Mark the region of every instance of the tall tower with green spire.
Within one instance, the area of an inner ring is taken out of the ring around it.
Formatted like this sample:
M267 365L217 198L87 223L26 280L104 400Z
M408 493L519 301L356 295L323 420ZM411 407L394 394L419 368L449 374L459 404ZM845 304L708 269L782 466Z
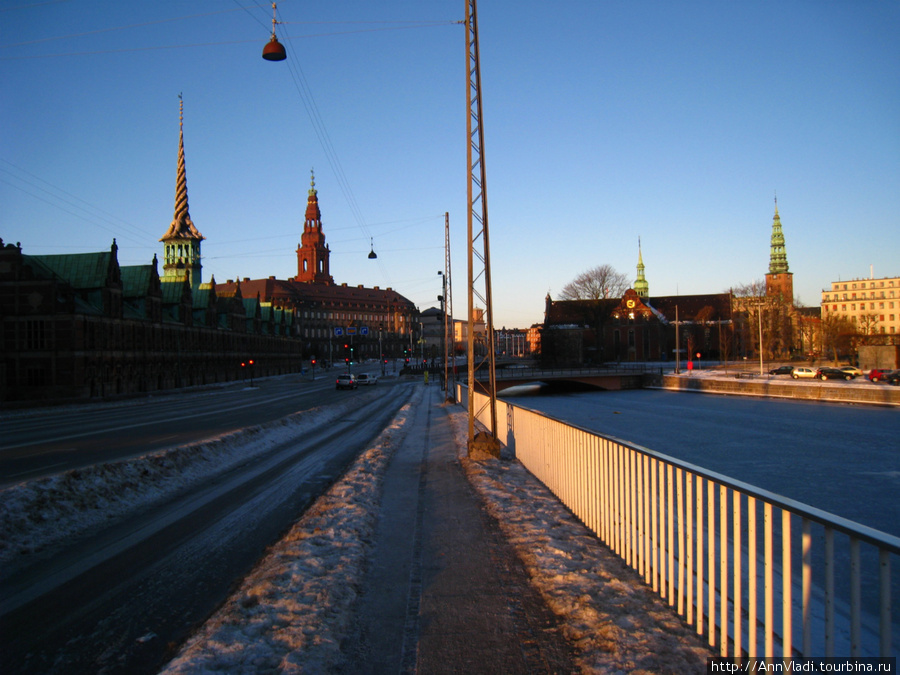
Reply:
M766 276L766 296L781 296L786 303L793 304L793 291L792 274L789 270L781 221L778 209L776 196L771 238L769 272Z
M649 286L647 281L644 276L645 272L645 267L642 258L640 240L639 236L639 257L637 265L637 278L634 283L633 288L639 297L644 298L649 298Z
M164 243L163 281L180 280L187 278L193 289L197 290L201 283L202 266L201 261L200 243L205 238L194 225L189 214L183 138L183 97L179 94L179 142L176 187L174 218L166 232L159 241Z

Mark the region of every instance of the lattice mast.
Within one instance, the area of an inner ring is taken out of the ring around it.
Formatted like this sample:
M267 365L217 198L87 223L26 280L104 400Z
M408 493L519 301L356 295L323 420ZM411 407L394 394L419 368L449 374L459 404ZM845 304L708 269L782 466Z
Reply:
M452 286L450 240L449 213L445 213L445 264L443 276L444 311L443 315L444 327L444 378L446 399L456 401L456 391L455 338L453 327Z
M480 67L476 0L467 0L465 19L467 51L467 121L468 143L467 151L468 169L468 216L467 220L468 250L468 320L467 343L468 381L468 439L470 454L475 440L475 418L490 406L489 433L496 440L497 424L495 362L489 243L488 212L484 150ZM484 304L484 354L475 357L475 297ZM476 386L483 388L488 396L488 403L479 410L474 409L474 391Z

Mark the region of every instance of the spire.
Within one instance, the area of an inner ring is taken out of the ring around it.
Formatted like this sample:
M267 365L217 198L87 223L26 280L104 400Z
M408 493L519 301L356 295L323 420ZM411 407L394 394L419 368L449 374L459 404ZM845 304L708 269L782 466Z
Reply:
M201 242L204 238L191 221L188 208L183 136L183 98L179 93L179 144L174 219L160 241L164 243L164 278L168 280L179 279L186 279L196 291L200 286L202 270L201 257Z
M641 245L639 236L639 257L637 265L637 278L634 284L634 290L640 298L645 298L649 297L649 287L644 275L645 267L642 258Z
M770 250L770 259L769 274L780 274L787 273L789 270L785 247L785 243L779 214L777 204L777 193L775 199L775 210L773 220Z
M311 177L303 232L301 236L301 243L297 250L298 262L298 274L293 280L306 283L310 282L332 284L333 280L329 272L329 263L330 251L325 241L325 236L322 230L321 213L319 208L314 173L311 169Z
M192 222L189 214L184 152L183 133L183 97L179 93L179 143L175 203L174 218L168 229L160 241L166 241L174 239L190 239L201 240L205 237L198 231Z
M318 205L317 194L315 187L314 169L311 169L311 175L310 188L308 192L308 199L305 217L307 227L308 226L318 224L319 228L321 227L321 213Z

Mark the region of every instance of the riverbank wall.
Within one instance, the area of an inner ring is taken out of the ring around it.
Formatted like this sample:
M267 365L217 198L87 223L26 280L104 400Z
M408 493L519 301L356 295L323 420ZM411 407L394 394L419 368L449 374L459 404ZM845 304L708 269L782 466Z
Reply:
M900 406L900 387L857 380L846 382L797 381L771 376L743 373L721 374L716 373L699 376L684 374L645 375L645 388L658 388L676 391L730 395L756 396L771 398L895 406Z

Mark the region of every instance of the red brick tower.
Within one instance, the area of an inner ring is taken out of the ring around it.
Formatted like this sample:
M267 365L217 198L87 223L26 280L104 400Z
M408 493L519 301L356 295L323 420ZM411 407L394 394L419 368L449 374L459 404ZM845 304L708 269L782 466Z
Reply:
M301 245L297 248L298 268L298 273L294 281L305 283L318 283L333 284L333 279L329 272L329 264L330 248L326 245L322 227L321 216L315 188L314 175L311 171L311 187L308 193L308 199L303 233L301 237Z

